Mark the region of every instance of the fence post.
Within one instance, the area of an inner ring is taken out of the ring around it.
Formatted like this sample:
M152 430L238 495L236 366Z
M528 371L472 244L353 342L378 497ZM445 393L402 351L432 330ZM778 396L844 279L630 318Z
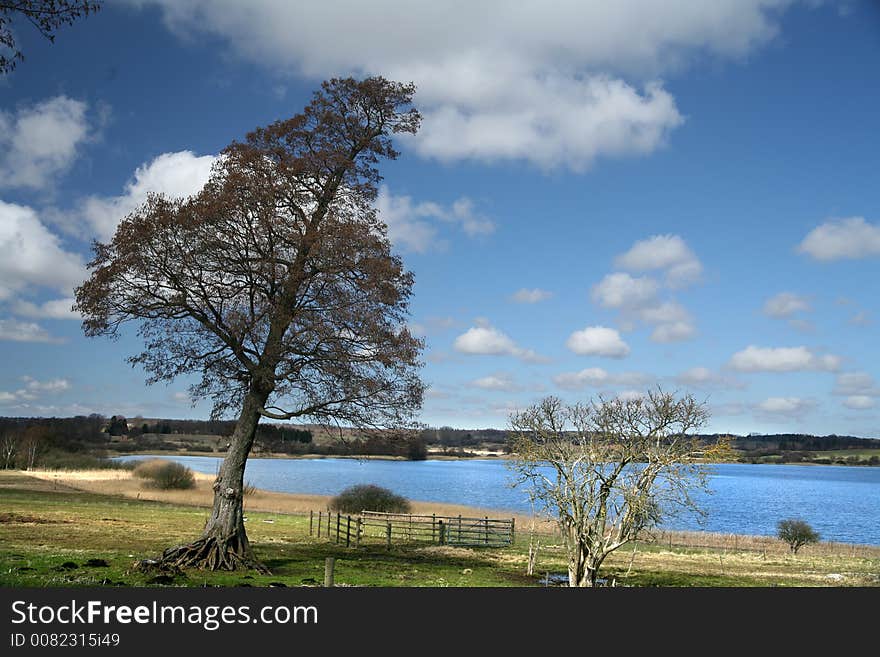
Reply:
M334 587L334 579L335 557L327 557L325 560L324 587Z
M392 531L392 527L390 519L386 524L386 541L387 549L389 550L391 549Z
M310 518L309 531L309 535L312 536L313 534L313 512L314 511L310 510Z
M461 541L462 522L462 518L460 514L459 513L458 520L458 542L460 545Z
M356 548L360 548L360 544L362 525L362 516L358 516L356 522Z
M432 514L432 544L436 539L436 514Z
M439 529L439 544L444 545L446 541L446 528L444 524L443 520L440 520L438 525Z
M485 530L484 535L484 543L488 545L489 539L489 527L488 516L486 516L484 522L484 526Z
M510 544L513 545L515 541L515 517L511 518L510 533Z
M340 515L341 514L337 513L336 530L336 534L335 541L337 545L339 542L341 520Z
M350 547L350 543L351 535L350 537L351 523L351 516L349 515L347 516L346 535L346 547Z
M319 511L318 521L317 534L317 538L321 538L321 527L323 518L322 517L322 513L323 512Z

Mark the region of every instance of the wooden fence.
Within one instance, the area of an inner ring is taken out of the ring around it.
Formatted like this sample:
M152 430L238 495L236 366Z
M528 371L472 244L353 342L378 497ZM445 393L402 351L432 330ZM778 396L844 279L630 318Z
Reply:
M310 513L310 535L322 536L338 544L359 547L363 541L384 542L389 549L394 543L425 543L443 545L475 547L507 547L513 543L515 536L515 519L474 518L454 516L399 514L364 511L355 516L329 512Z

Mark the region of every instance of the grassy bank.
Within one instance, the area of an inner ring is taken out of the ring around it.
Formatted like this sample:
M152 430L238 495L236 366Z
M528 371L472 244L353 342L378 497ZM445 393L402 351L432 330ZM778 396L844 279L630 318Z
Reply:
M341 547L309 535L309 515L289 507L321 499L292 501L285 511L269 506L282 504L281 494L259 493L247 502L248 532L258 554L272 570L272 574L187 572L184 576L165 578L130 572L134 560L159 554L166 547L193 539L204 524L207 512L197 494L187 501L153 500L82 489L82 481L39 478L16 472L0 472L0 586L168 585L295 586L321 582L325 556L337 556L337 583L355 586L541 586L545 573L564 571L564 555L557 538L548 530L534 535L541 544L535 576L526 576L529 535L528 522L520 518L516 545L503 549L473 549L431 546L386 549L381 543L364 544L360 549ZM654 542L621 549L609 561L606 576L621 586L880 586L880 549L833 545L805 548L799 556L791 556L778 541L740 537L730 546L731 537L679 533L662 535ZM449 513L457 510L444 507L434 512Z

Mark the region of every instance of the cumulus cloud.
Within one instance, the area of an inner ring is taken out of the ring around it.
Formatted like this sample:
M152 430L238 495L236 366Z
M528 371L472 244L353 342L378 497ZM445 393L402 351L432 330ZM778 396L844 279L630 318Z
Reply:
M573 332L567 340L566 345L570 350L579 355L597 356L617 359L627 357L630 352L630 348L615 329L601 326L589 326L582 330Z
M698 0L682 0L670 12L668 3L648 0L519 3L496 0L456 4L454 8L426 0L380 0L370 3L341 0L319 3L290 3L283 0L256 0L244 4L230 0L128 0L137 5L160 5L167 26L185 38L201 32L222 37L238 54L258 62L318 79L340 74L383 74L390 78L415 81L425 121L413 143L418 153L448 161L469 157L484 160L523 159L541 167L586 168L595 158L648 153L661 146L682 118L674 99L658 81L643 85L627 82L624 78L650 79L685 66L691 59L742 57L776 36L779 11L795 0L716 0L708 5ZM388 30L388 16L399 17L399 29Z
M661 298L661 291L679 288L697 281L702 271L701 263L682 238L676 235L657 235L638 241L626 252L615 258L615 266L629 271L619 271L608 274L590 290L594 302L603 307L618 310L620 325L626 330L632 330L639 321L653 327L650 338L654 342L667 343L692 339L697 333L693 318L677 300ZM655 272L663 277L663 282L649 275L635 276L628 272Z
M521 288L514 293L511 297L511 300L517 303L528 304L535 304L549 299L553 297L553 292L537 288L527 289L529 288Z
M81 319L81 315L71 309L75 301L73 297L66 297L66 298L50 300L39 304L27 301L16 301L12 306L13 312L18 316L36 319Z
M661 271L665 273L666 281L670 287L681 287L697 281L702 273L702 263L679 235L656 235L637 242L625 253L618 256L615 260L615 266L620 269L636 272L653 271Z
M862 217L851 217L849 218L832 219L811 230L797 248L799 252L806 254L819 261L828 262L843 259L857 259L875 256L880 256L880 224L869 223Z
M770 317L780 319L787 319L798 313L811 311L811 307L807 298L801 295L789 292L782 292L766 300L763 307L763 313Z
M45 381L40 381L28 376L24 376L20 378L23 382L23 386L13 391L0 391L0 404L8 405L13 404L24 404L29 406L28 402L36 401L46 395L56 395L67 391L71 389L71 384L67 379L61 378L57 378Z
M44 226L34 210L28 207L0 201L0 300L8 300L14 295L34 286L48 287L62 293L70 294L74 286L78 285L85 277L85 268L79 256L64 249L58 237Z
M0 110L0 188L16 188L43 189L50 186L56 176L68 170L77 156L78 150L89 136L86 103L61 95L43 101L35 105L21 108L13 113Z
M0 341L26 342L49 343L59 343L64 341L59 338L55 337L49 334L44 328L37 324L32 322L23 322L12 319L0 319Z
M596 388L610 386L634 386L643 385L649 382L651 377L645 374L637 372L610 373L601 368L587 368L576 372L560 373L553 378L553 382L560 388L578 390L590 387Z
M877 401L876 397L865 395L853 395L848 397L843 401L843 405L848 408L854 410L865 410L872 409L877 405Z
M740 389L745 387L744 383L732 377L723 375L706 367L698 366L684 371L677 375L674 379L676 383L685 386L698 389L726 389L733 388Z
M600 305L607 308L622 309L637 309L654 302L659 290L659 285L655 279L646 276L642 277L633 277L627 273L618 272L606 275L600 282L593 286L591 293L593 300Z
M486 390L512 392L516 392L522 389L516 382L510 373L497 373L491 375L479 378L470 382L471 386Z
M837 375L833 394L842 396L869 397L880 397L880 387L877 386L873 376L866 372L860 371L844 372Z
M767 416L779 416L791 418L797 418L801 417L813 409L816 405L814 401L795 397L770 397L756 404L755 409L759 414Z
M816 354L805 346L772 348L750 345L745 349L734 354L729 361L729 366L735 370L745 372L782 372L805 371L835 371L839 369L841 364L841 358L831 354Z
M483 355L512 356L527 362L539 362L543 359L533 351L520 347L508 336L484 321L480 321L477 326L472 327L456 338L453 345L457 352L470 355Z
M149 162L137 168L132 178L125 186L122 195L111 197L90 196L81 203L79 213L93 234L103 241L111 240L118 223L145 201L150 193L163 194L172 197L187 197L198 193L207 181L216 157L211 155L198 156L190 151L181 151L161 154Z
M445 245L439 237L438 222L458 226L467 236L472 237L491 234L495 229L495 222L476 211L473 203L468 197L461 197L447 207L434 202L414 202L410 196L397 196L392 194L386 185L381 185L376 203L380 218L387 224L389 238L400 248L414 252L423 253L434 247Z

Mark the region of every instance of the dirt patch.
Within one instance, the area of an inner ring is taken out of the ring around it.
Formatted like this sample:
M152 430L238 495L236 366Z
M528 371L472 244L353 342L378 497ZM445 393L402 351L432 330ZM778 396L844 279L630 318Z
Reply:
M0 523L17 523L40 524L61 524L67 521L55 520L22 514L6 512L0 512Z

